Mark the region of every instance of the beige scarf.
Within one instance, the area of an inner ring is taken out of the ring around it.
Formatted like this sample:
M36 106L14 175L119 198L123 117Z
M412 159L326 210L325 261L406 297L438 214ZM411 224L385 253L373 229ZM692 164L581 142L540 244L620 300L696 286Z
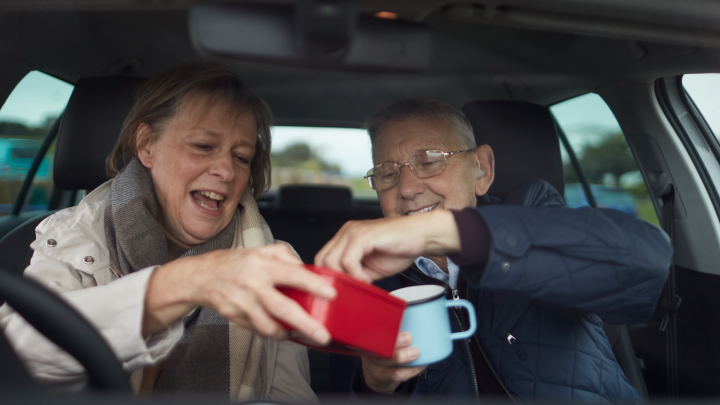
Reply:
M262 396L268 382L263 381L265 376L264 339L251 331L223 319L215 312L207 308L197 308L183 320L186 328L182 338L165 360L163 366L146 368L147 373L144 379L140 373L135 373L131 379L137 388L140 380L159 391L188 392L227 392L231 400L245 401ZM119 273L125 275L142 268L165 264L169 259L165 235L157 220L157 201L149 172L134 158L113 181L105 211L105 229L112 266ZM267 245L274 241L268 226L260 214L250 189L246 188L241 198L240 207L227 227L212 239L185 252L181 257L191 256L222 248L252 248Z
M263 345L264 339L251 331L236 324L229 322L230 368L230 397L239 401L251 400L264 392L264 384L271 383L263 381L265 374L264 349ZM267 224L260 214L255 199L247 187L239 203L243 207L233 244L233 248L250 248L262 246L273 243L274 239Z

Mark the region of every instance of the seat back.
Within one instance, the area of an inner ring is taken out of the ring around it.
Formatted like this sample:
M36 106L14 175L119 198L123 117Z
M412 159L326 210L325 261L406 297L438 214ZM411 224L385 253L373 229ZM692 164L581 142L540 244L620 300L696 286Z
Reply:
M53 174L55 185L65 190L92 190L109 179L105 169L105 161L117 142L122 125L134 102L133 94L135 89L145 79L134 77L115 76L117 77L91 77L78 79L60 123L55 152Z
M375 212L357 207L353 203L351 191L348 187L325 185L285 185L279 188L273 202L267 204L259 203L261 213L268 223L275 238L282 240L291 244L305 263L313 263L316 254L337 232L347 220L376 218L382 216L378 208Z
M0 240L0 268L15 274L22 274L25 269L29 264L34 250L29 246L35 239L35 228L46 218L57 211L47 211L39 214L29 219L11 231Z
M462 109L472 124L478 146L486 143L492 148L495 156L495 179L488 192L490 195L505 199L508 194L526 181L534 179L543 179L549 181L563 196L564 192L564 183L563 168L558 136L555 121L547 107L529 102L502 100L482 100L465 104Z
M133 91L144 79L133 77L93 77L80 79L76 84L60 123L57 136L53 171L55 186L65 190L92 190L108 179L105 169L105 159L116 143L124 120L133 105ZM35 227L55 211L41 213L19 225L0 240L0 264L10 272L20 274L28 266L33 253L29 246L35 239Z
M509 193L523 183L533 179L545 179L564 196L564 178L557 126L548 107L528 102L505 100L483 100L466 103L462 109L472 124L476 140L478 145L487 144L492 148L495 156L495 179L487 194L505 199ZM605 325L605 331L608 336L616 358L631 383L642 397L647 400L648 395L641 369L641 361L635 356L626 325Z
M315 255L339 230L348 220L369 219L382 217L379 205L363 204L359 202L353 202L351 191L348 187L324 185L304 185L285 185L279 188L274 199L268 202L259 201L260 211L272 230L274 237L290 243L305 263L313 263ZM329 353L310 349L309 354L312 389L320 396L337 395L348 392L349 384L355 369L355 357Z

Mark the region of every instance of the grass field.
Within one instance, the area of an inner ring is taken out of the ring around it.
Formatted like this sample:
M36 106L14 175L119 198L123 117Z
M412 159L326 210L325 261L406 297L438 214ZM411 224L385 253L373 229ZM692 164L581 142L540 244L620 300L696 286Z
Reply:
M652 203L649 198L637 199L637 205L638 217L646 221L659 226L660 225Z

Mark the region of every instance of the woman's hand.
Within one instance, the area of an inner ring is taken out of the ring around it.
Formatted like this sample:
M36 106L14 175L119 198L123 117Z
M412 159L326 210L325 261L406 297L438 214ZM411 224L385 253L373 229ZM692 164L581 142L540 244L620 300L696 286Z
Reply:
M450 252L460 251L460 240L459 233L454 217L449 210L437 209L427 213L365 221L349 221L340 230L320 251L315 258L315 264L341 270L359 279L370 282L382 278L387 277L404 270L418 257L424 255L445 255Z
M393 393L401 383L420 374L427 366L408 367L403 365L418 358L419 354L419 350L415 347L410 346L412 339L410 332L401 332L398 336L395 350L391 359L381 359L366 357L361 358L363 370L363 376L368 387L377 392L389 394Z
M167 327L197 306L209 307L226 319L239 325L253 330L260 335L280 339L287 338L287 332L278 321L282 321L318 344L327 344L331 336L319 321L314 319L294 301L277 290L278 286L291 287L331 299L335 297L336 292L329 282L304 268L302 263L284 244L276 244L258 248L241 250L219 250L196 256L176 260L158 268L150 278L146 296L142 335L146 336Z

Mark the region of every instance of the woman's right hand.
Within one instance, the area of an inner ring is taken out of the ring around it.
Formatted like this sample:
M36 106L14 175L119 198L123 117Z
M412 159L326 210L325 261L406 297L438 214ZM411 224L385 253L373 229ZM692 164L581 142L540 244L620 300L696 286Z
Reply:
M283 322L318 344L325 345L331 338L325 327L301 308L299 304L275 289L279 286L291 287L330 299L335 297L336 291L328 281L304 268L302 263L285 244L274 244L258 248L219 250L200 255L174 260L158 268L150 278L146 294L143 324L143 335L147 336L167 327L198 306L208 307L216 311L224 318L239 325L253 330L260 335L280 339L287 338L287 332L278 321Z

